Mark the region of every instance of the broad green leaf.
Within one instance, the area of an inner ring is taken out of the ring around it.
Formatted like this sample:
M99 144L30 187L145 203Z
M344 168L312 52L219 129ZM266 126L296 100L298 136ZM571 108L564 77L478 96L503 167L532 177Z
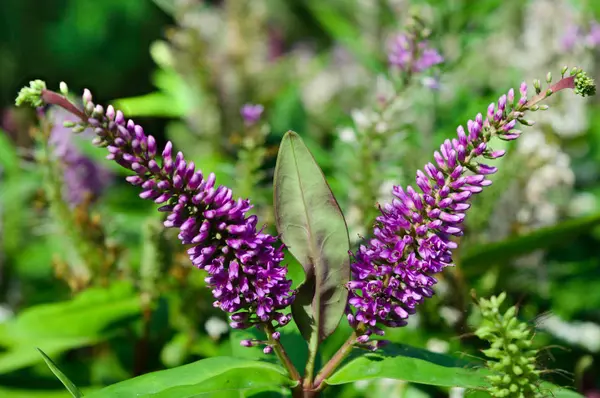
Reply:
M67 350L94 344L109 337L119 330L120 324L138 317L141 311L140 301L132 286L128 283L115 282L110 288L91 288L83 292L72 300L34 306L25 310L16 317L0 324L0 344L7 349L0 354L0 374L35 364L39 361L39 355L34 348L38 346L49 355L56 355Z
M155 92L149 94L133 97L119 99L114 101L113 104L117 109L121 109L127 116L136 117L150 116L153 117L172 117L176 118L181 117L185 114L184 111L171 97L160 92Z
M321 170L300 137L296 133L289 131L283 138L278 155L274 179L274 203L277 228L289 250L305 269L305 281L300 287L293 308L294 318L304 338L311 341L311 348L316 344L313 340L323 340L335 330L344 312L348 294L344 285L348 282L350 274L349 263L349 242L346 224L340 208L331 191Z
M440 354L405 345L390 345L375 353L357 353L326 381L330 385L338 385L356 382L361 380L382 379L396 379L420 384L447 387L461 387L469 390L469 397L489 397L489 394L484 390L491 385L485 377L493 373L480 364L476 364L444 354ZM541 385L542 390L557 398L582 398L579 394L568 389L545 382Z
M386 346L382 351L374 353L366 353L351 359L330 377L325 380L327 384L336 385L371 379L384 378L402 380L422 384L450 387L460 387L472 389L481 389L487 387L488 383L485 377L491 373L487 369L473 367L467 362L445 355L434 353L404 345Z
M0 169L4 173L8 172L9 174L13 171L18 170L19 166L19 157L17 153L16 149L14 145L7 134L4 130L0 129Z
M52 390L24 389L14 388L0 387L0 397L5 398L65 398L66 395L64 389L58 390ZM90 390L83 389L84 394Z
M289 379L285 370L279 366L268 363L229 357L216 357L202 360L175 368L151 373L118 383L85 396L91 398L101 398L105 397L116 398L142 397L163 398L181 398L203 396L220 396L228 391L235 391L238 396L245 396L245 392L276 391L284 387L292 388L297 383Z
M542 249L567 242L588 231L592 228L600 224L600 213L595 215L583 217L563 222L553 226L539 229L527 234L509 238L502 241L474 247L464 252L460 253L458 263L466 267L479 264L502 263L518 256L526 254L538 249Z
M84 396L81 392L77 387L58 367L42 350L38 349L44 360L52 372L61 382L70 393L74 397L78 398Z
M140 314L140 300L132 286L126 282L116 282L107 288L91 288L81 293L72 300L48 304L43 304L28 308L21 313L14 319L0 325L0 345L12 346L25 341L29 342L48 338L89 337L100 336L109 327L116 322Z

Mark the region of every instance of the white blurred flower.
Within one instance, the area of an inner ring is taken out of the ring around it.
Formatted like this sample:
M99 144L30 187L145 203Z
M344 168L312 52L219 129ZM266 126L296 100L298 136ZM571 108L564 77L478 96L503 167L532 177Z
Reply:
M393 193L393 188L396 184L397 186L397 181L391 180L385 180L381 185L379 189L379 193L377 199L378 202L383 203L387 203L391 202L394 197L392 191Z
M597 212L599 205L598 200L594 194L587 192L583 192L575 195L569 204L568 212L570 216L575 217L581 216L592 213Z
M461 316L461 312L457 309L452 307L444 306L440 308L440 315L446 322L449 326L453 326L457 323Z
M338 128L338 133L339 139L343 142L348 143L352 143L356 142L356 134L353 128L348 127L344 127L339 129Z
M449 392L449 398L464 398L465 396L465 392L466 392L465 388L457 387L452 387Z
M207 333L211 338L216 339L220 338L220 336L226 333L230 329L227 323L221 319L216 317L211 317L206 321L205 325L205 329Z
M0 305L0 323L2 323L12 318L14 315L13 311L11 310L9 306L5 305Z
M560 339L571 344L575 344L585 348L592 352L600 352L600 325L590 322L566 322L556 315L552 315L539 322L539 327Z
M351 111L351 115L352 119L358 130L363 130L363 131L368 129L375 123L377 119L377 115L373 112L366 111L355 109Z
M450 347L449 342L434 338L432 338L427 341L426 346L427 350L437 353L447 353Z

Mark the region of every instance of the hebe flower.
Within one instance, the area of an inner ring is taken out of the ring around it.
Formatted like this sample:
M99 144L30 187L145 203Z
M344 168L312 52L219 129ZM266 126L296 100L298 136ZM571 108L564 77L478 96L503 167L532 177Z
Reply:
M282 245L276 246L277 239L257 228L258 217L246 215L252 206L247 199L234 199L232 191L228 187L215 185L216 179L213 173L206 176L191 162L186 161L181 151L174 155L172 144L168 142L161 153L162 161L157 157L159 152L155 138L145 133L142 127L131 120L126 120L122 112L110 106L105 110L102 106L93 104L90 90L85 90L83 95L84 111L79 110L64 97L45 89L43 82L37 80L20 93L17 103L26 101L38 106L44 102L60 105L82 120L72 130L79 132L91 127L96 135L94 145L106 147L110 153L107 157L136 174L126 178L128 182L143 189L139 196L163 205L158 210L167 214L164 226L179 229L179 238L182 243L190 246L188 252L190 259L195 266L208 272L206 280L216 300L214 305L231 314L233 328L245 328L259 324L280 326L288 323L291 317L281 312L293 302L294 293L291 289L291 280L286 279L287 269L280 264L283 259Z
M532 346L533 333L524 322L519 322L516 316L516 307L510 307L504 314L499 311L506 297L506 293L502 293L498 297L492 296L489 300L480 299L478 303L483 317L482 325L474 332L478 337L491 343L491 348L482 351L490 359L487 363L488 367L497 373L487 377L492 384L492 388L488 390L492 397L502 398L507 397L521 398L528 397L536 398L545 396L540 390L540 372L535 366L537 351Z
M540 109L535 103L551 94L551 90L542 94L537 80L534 85L538 96L529 103L527 99L527 85L523 82L519 90L520 98L516 100L513 88L495 103L490 104L485 116L480 113L464 127L458 126L456 139L446 140L434 154L434 160L416 173L416 189L410 186L405 189L398 186L393 187L393 201L380 207L381 214L376 220L372 237L367 244L360 246L351 265L352 279L348 286L350 293L348 319L362 336L368 336L373 333L384 334L379 325L394 327L405 325L408 317L424 299L433 295L433 286L437 281L432 275L453 264L452 250L457 248L457 243L451 238L463 235L462 224L470 205L467 201L492 183L486 177L496 172L496 167L481 162L481 158L492 160L503 156L505 151L494 151L489 144L492 136L509 141L519 137L522 131L515 129L517 122L530 126L534 123L523 119L524 111ZM584 74L574 69L572 77L563 79L553 87L559 90L567 87L584 96L594 93L593 81Z
M444 60L437 50L430 47L428 41L424 40L419 40L413 35L405 33L400 33L393 38L390 44L388 55L388 60L391 65L399 69L416 73L424 71L435 65L442 63Z
M68 118L68 112L55 106L50 112L50 117L53 124L49 139L49 143L53 150L54 155L60 160L63 165L64 170L63 174L64 192L65 200L72 205L76 205L80 204L90 197L95 198L101 194L111 181L112 175L107 168L91 159L79 150L74 141L78 137L74 137L70 129L62 125ZM88 136L94 134L90 129L83 131L82 135Z
M260 119L264 110L263 106L259 104L246 104L241 108L240 113L246 124L246 125L250 126L256 124Z

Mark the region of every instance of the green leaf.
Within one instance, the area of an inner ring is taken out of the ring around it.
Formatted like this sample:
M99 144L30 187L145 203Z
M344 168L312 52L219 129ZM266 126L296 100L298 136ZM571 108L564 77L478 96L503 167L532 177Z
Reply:
M55 355L68 350L93 344L104 340L120 330L121 323L137 318L141 312L140 300L130 283L115 282L110 288L90 288L71 300L57 303L38 305L25 310L15 318L0 324L0 344L7 349L0 354L0 374L9 372L35 364L40 359L34 348L39 345L48 355Z
M127 115L133 117L153 117L178 118L184 116L185 112L171 97L160 92L155 92L148 94L134 97L124 98L113 101L113 106L118 109L120 109Z
M279 366L268 363L228 357L216 357L202 360L175 368L151 373L118 383L87 395L88 398L101 398L105 397L116 398L142 397L163 398L180 398L202 396L219 396L227 391L236 391L238 397L245 396L244 392L277 391L283 387L292 388L297 383L289 379L285 370Z
M292 255L298 260L303 267L306 275L304 283L300 286L296 299L292 308L295 320L304 338L311 341L311 349L335 330L344 312L348 293L345 287L350 275L349 262L349 242L346 224L340 208L329 187L321 170L300 137L295 133L290 131L284 135L279 151L274 178L274 201L277 229Z
M356 24L343 16L339 9L334 6L330 2L314 0L307 1L308 8L322 26L334 39L342 44L366 67L375 73L381 73L385 72L385 66L378 60L376 55L367 50L371 47L365 41L364 36Z
M16 149L6 132L0 129L0 170L5 169L2 171L10 173L14 171L18 171L19 167L19 157L17 153Z
M541 384L540 389L544 396L550 398L584 398L584 396L580 394L575 391L562 387L560 387L550 383L545 382ZM470 398L489 398L492 396L486 391L470 391L467 396Z
M357 352L341 368L325 381L329 385L339 385L364 380L379 379L383 378L401 380L419 384L446 387L462 387L470 390L468 396L476 398L490 397L486 390L490 385L486 377L493 373L481 364L477 364L447 355L435 353L406 345L394 344L374 353ZM545 382L541 386L541 390L556 398L581 398L582 396L571 390Z
M0 387L0 397L5 398L65 398L65 393L64 389L60 390L54 390L24 389L12 388ZM84 393L89 390L84 389Z
M372 379L385 378L407 381L422 384L449 387L460 387L472 389L483 389L489 385L485 377L491 373L487 369L475 368L469 363L450 356L434 353L424 350L404 345L386 346L382 351L374 353L365 353L350 360L329 378L325 382L330 385L337 385Z
M45 353L40 349L38 349L44 360L52 372L62 383L71 394L74 397L78 398L84 396L79 390L74 383L69 380L69 379Z
M566 221L549 227L539 229L527 234L509 238L505 240L484 245L477 246L460 253L458 263L466 267L482 264L499 263L503 263L515 257L529 253L535 250L547 248L556 245L565 243L588 231L595 226L600 224L600 213L595 215L583 217Z

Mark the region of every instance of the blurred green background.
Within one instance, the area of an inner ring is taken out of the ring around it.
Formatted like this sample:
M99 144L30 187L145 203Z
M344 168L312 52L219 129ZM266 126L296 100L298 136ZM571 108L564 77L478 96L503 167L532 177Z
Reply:
M18 90L32 79L41 78L54 88L64 79L76 96L89 87L97 103L115 105L163 142L169 140L205 171L212 171L239 196L251 198L261 219L273 233L271 181L279 139L290 128L301 134L323 170L346 216L354 248L368 234L378 204L390 199L391 185L412 183L415 170L432 159L433 148L522 79L543 78L549 70L557 76L563 65L584 67L597 80L600 69L600 3L592 0L326 0L1 0L0 5L0 359L0 397L59 397L65 395L34 347L44 349L85 392L137 375L217 355L262 356L239 346L240 332L229 333L225 316L214 309L201 272L192 268L172 231L163 232L155 206L139 200L136 189L123 182L124 173L104 160L104 152L83 140L67 139L73 150L112 172L107 186L84 201L69 203L65 163L44 137L55 134L60 124L38 128L33 112L12 107ZM600 115L597 98L582 100L568 93L550 100L551 110L532 115L538 123L517 142L496 144L508 150L490 189L474 200L454 268L440 276L437 294L425 304L407 327L387 332L390 340L455 355L481 356L482 342L471 335L478 319L471 300L472 288L479 298L506 290L520 317L538 329L536 345L552 347L540 351L540 367L553 370L544 376L557 384L573 386L588 397L600 395ZM444 63L404 82L387 62L389 38L408 29L415 14L422 22L421 31L445 59ZM464 391L431 388L384 380L331 389L330 396L359 397L459 397ZM246 103L262 104L265 110L259 125L247 126L239 112ZM330 355L344 338L345 328L326 342L322 355ZM291 255L288 261L296 285L303 277ZM283 336L293 343L297 337L290 330Z

